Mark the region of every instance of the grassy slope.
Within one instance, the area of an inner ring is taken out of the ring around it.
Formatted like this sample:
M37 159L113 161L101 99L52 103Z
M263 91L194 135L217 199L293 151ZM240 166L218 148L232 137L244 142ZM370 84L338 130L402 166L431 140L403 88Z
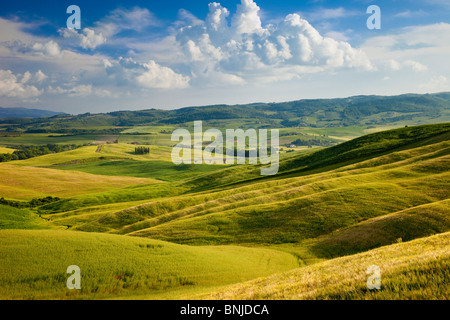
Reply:
M16 150L14 149L2 147L0 147L0 154L7 153L12 153Z
M216 193L208 199L206 195L198 196L198 203L186 204L186 208L173 208L165 207L170 213L161 214L163 204L160 200L156 209L154 204L144 205L134 212L148 217L146 221L140 221L124 230L138 236L155 237L166 240L189 243L214 243L243 242L270 243L297 242L308 238L312 238L374 218L416 207L421 212L432 207L424 207L421 211L419 206L440 202L430 214L429 220L423 219L429 228L436 231L445 231L450 229L450 222L447 215L443 214L449 207L447 199L449 194L448 178L450 145L447 141L376 158L359 164L359 168L351 167L318 174L256 184ZM408 237L408 229L404 227L392 230L392 237ZM183 202L194 202L197 197L191 197ZM398 218L387 220L390 225ZM137 231L137 229L145 227L147 222L147 229ZM124 212L129 217L133 213L128 211ZM375 224L380 230L383 224ZM118 212L115 216L120 217L122 213ZM411 237L417 231L411 231ZM411 220L404 219L405 223ZM440 224L438 229L436 223Z
M6 198L27 199L51 195L53 196L68 197L89 193L95 193L135 185L160 183L160 181L145 178L123 177L114 177L95 175L86 173L71 171L65 171L45 168L25 167L19 167L3 162L0 166L0 175L2 178L0 182L0 194Z
M43 219L41 219L38 215L27 209L20 209L4 205L0 205L0 229L42 229L49 228L45 224Z
M246 283L222 288L206 295L202 295L192 298L203 299L258 299L262 300L275 299L399 299L448 299L450 295L450 289L448 285L450 278L450 233L445 233L404 243L383 247L355 255L338 258L279 274L250 281ZM381 272L381 290L368 290L366 282L370 274L365 274L370 265L378 265Z
M191 244L233 244L240 243L269 246L292 253L303 260L335 257L368 250L395 242L400 238L405 241L449 230L449 156L450 152L449 125L436 125L427 127L407 128L371 135L331 148L282 160L280 175L261 179L258 167L246 166L233 167L178 182L128 187L87 195L83 194L42 207L41 211L56 226L69 226L76 230L109 232L156 238ZM203 251L210 259L181 271L176 261L183 256L169 255L164 263L180 273L163 274L161 278L157 270L148 279L137 265L132 266L122 257L132 251L132 261L139 261L142 252L135 248L155 248L155 240L119 236L52 231L33 231L25 235L15 231L1 231L10 242L9 253L11 259L1 266L1 274L8 274L12 262L25 252L27 246L40 245L32 253L33 261L23 260L30 265L47 257L81 257L93 271L82 298L136 295L148 297L174 297L169 294L173 289L177 298L185 289L191 293L226 284L216 278L197 282L185 277L198 272L211 275L205 268L219 268L220 257L211 252L218 248L194 248L169 244L178 248ZM64 289L65 271L39 263L31 270L23 264L16 279L1 286L5 297L29 298L38 296L48 298L74 297ZM407 291L414 297L416 285L435 271L437 281L448 279L448 273L442 272L441 268L448 268L448 260L434 262L426 257L419 257L429 265L407 266L420 279L404 277L411 285L403 289L394 277L401 279L403 269L390 269L383 267L394 287L386 297L395 298L400 288ZM237 260L226 257L237 266L225 264L223 269L213 269L218 274L228 274L222 278L231 283L246 280L238 277L243 274L248 279L273 273L273 268L259 275L262 259L251 255L259 250L241 248L248 257L245 267L239 264L242 259L240 253L233 252ZM28 159L27 166L17 166L19 161L0 165L0 169L10 165L9 173L36 170L35 179L22 181L37 193L43 188L58 188L48 193L59 190L53 174L83 174L42 168L30 168L28 165L43 165L48 159ZM331 284L330 289L312 297L357 298L365 297L364 284L359 284L343 293ZM35 225L25 211L6 213L6 228ZM50 155L54 164L75 161L79 155L88 159L94 151L86 149L78 155ZM108 145L103 156L120 157L127 154L129 147L121 145ZM418 285L427 298L434 292L445 295L436 283L429 291ZM39 172L51 174L54 185L39 183L42 176ZM92 257L101 257L109 267L100 271L98 263ZM395 259L393 251L391 256L380 256L381 261ZM242 271L253 263L256 269ZM105 238L114 248L105 247ZM168 294L154 288L169 289ZM407 255L414 262L413 255ZM121 270L115 270L116 263ZM295 260L291 255L283 255ZM53 287L48 287L49 280Z
M149 295L156 298L170 290L189 292L245 281L254 278L292 269L298 266L297 259L292 255L274 250L238 247L234 246L220 247L190 247L158 241L113 235L50 230L0 230L0 239L2 246L0 264L0 299L67 299L118 298L133 294ZM81 291L71 291L66 288L66 270L69 265L78 265L81 269Z
M196 193L189 193L190 188L203 182L204 186L225 185L245 174L249 167L235 167L189 180L181 185L173 184L137 187L91 196L82 196L43 207L51 214L44 216L57 225L69 225L76 230L111 232L157 238L181 243L200 244L241 243L297 243L309 239L327 235L336 230L350 227L371 219L413 208L441 201L440 209L429 214L433 217L425 221L430 232L446 231L449 227L449 220L440 212L448 209L448 176L450 145L447 138L448 126L429 126L429 131L424 132L424 127L417 127L418 135L414 129L408 128L367 136L365 141L350 141L346 147L339 146L327 149L306 156L299 156L287 161L290 173L280 178L257 179L243 184ZM341 150L349 149L336 157L335 169L308 175L308 171L293 174L290 165L297 159L304 159L307 167L310 162L314 173L315 164L308 157L331 162L324 157L337 147ZM384 242L367 244L355 243L356 248L367 250L398 238L413 239L418 233L405 227L403 231L398 227ZM357 156L364 160L351 164L346 161L341 165L342 158ZM311 248L318 254L333 256L337 253L321 251L319 244ZM374 224L376 232L381 232L381 224ZM404 134L410 145L397 137ZM114 211L114 203L120 199L121 203ZM388 140L387 147L380 145L380 141ZM157 198L144 204L146 198ZM366 156L363 151L368 152L372 157ZM376 150L381 156L373 156ZM387 222L397 223L394 218ZM399 148L391 150L393 144ZM356 252L349 247L349 253ZM356 151L350 148L357 145Z
M182 165L178 166L168 161L146 161L124 160L120 160L116 161L111 161L93 162L85 164L64 166L59 167L58 169L79 171L96 174L111 176L126 176L151 178L166 181L177 181L206 173L217 171L223 168L223 166L211 165L204 164L200 165Z

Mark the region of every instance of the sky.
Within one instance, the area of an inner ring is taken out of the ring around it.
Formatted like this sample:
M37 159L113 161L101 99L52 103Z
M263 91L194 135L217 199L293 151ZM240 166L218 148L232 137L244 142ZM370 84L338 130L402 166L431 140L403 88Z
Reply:
M108 112L117 110L170 109L191 106L288 101L306 99L346 97L356 95L388 95L450 91L450 0L399 0L383 1L357 0L343 1L309 0L229 0L217 2L199 0L189 1L89 1L81 0L61 1L5 1L0 2L0 107L24 107L66 112L71 114ZM66 13L70 4L80 7L80 29L73 29L67 21L73 12ZM368 28L377 18L368 8L373 5L379 8L380 28Z

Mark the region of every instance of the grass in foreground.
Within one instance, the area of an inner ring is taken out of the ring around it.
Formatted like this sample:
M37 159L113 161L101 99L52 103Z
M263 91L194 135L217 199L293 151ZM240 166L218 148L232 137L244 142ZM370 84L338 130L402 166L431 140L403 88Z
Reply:
M226 287L207 295L200 295L193 298L197 299L259 299L263 300L304 299L384 299L388 300L397 299L450 299L450 233L445 233L408 242L383 247L359 254L335 259L275 275L250 281L246 283ZM365 272L372 265L378 265L381 271L381 290L368 290L367 285L367 279L371 276Z
M119 298L131 295L150 295L156 299L161 295L166 295L168 290L188 291L203 290L213 287L245 281L298 267L298 260L288 253L267 249L247 248L234 246L194 247L179 245L160 241L113 235L51 230L0 230L0 241L2 245L0 264L0 299L88 299ZM81 290L69 290L66 286L68 275L65 270L71 265L78 265L81 269Z

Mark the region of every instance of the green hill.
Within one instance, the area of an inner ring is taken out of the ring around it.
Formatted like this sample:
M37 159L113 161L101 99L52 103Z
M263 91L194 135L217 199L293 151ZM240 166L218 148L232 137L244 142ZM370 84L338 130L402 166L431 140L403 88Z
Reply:
M95 146L0 164L0 190L8 199L29 200L33 197L60 196L62 200L25 209L0 206L0 230L0 236L2 244L0 267L0 298L14 299L107 298L113 297L176 298L200 294L201 298L287 299L296 298L321 299L428 299L448 297L448 288L441 283L448 283L448 248L450 225L450 123L406 127L370 134L327 148L309 150L280 158L280 173L274 176L261 177L259 166L243 166L176 167L164 162L170 149L165 146L153 147L150 157L132 154L133 146L119 143L106 145L99 151ZM70 292L65 287L65 268L72 264L79 265L87 277L82 292ZM374 293L365 287L366 268L374 263L382 268L383 290ZM264 277L249 283L241 283L258 277ZM297 270L274 275L300 266ZM42 228L51 230L15 230Z
M250 281L246 283L222 288L210 294L196 296L195 299L235 299L274 300L293 299L297 300L312 299L322 300L339 299L366 300L370 299L385 300L406 300L410 299L419 300L448 300L450 289L448 285L450 278L450 232L416 240L406 243L391 245L360 254L335 259L264 278ZM365 272L372 264L380 267L381 285L381 290L368 290L366 283L370 275Z
M196 244L300 244L309 239L321 239L340 230L346 230L347 234L371 226L371 232L379 234L377 239L383 238L384 230L391 230L390 237L365 243L366 239L351 240L353 248L344 241L329 240L330 245L328 249L331 253L319 252L320 243L311 248L318 255L338 255L358 252L391 243L399 238L408 240L427 235L450 230L450 223L445 212L448 208L450 143L448 139L449 126L445 124L406 128L374 134L304 156L297 156L280 164L288 169L276 177L245 179L247 173L250 177L255 167L235 167L183 181L180 185L170 184L171 197L165 197L154 188L154 199L119 211L86 216L91 205L101 206L107 200L110 204L114 194L108 193L87 200L84 196L47 205L45 217L57 225L70 225L76 230L101 231L153 238L179 243ZM401 221L428 221L428 227L419 232L413 227L395 227L401 217ZM127 200L140 201L139 195L151 198L150 186L133 187L133 198ZM69 208L76 211L67 215L52 215L51 212L62 212ZM432 210L426 219L421 213L425 210ZM375 223L377 217L386 217ZM322 161L323 167L315 164ZM407 132L406 138L399 138ZM203 183L199 191L194 192Z
M76 129L84 128L99 127L125 127L145 125L182 125L197 120L202 120L207 124L217 127L232 127L237 124L243 128L268 126L275 127L315 127L319 128L328 127L381 125L414 125L450 121L450 114L449 109L450 93L439 93L437 94L408 94L396 96L356 96L347 98L331 99L309 99L278 103L256 103L244 105L220 105L182 108L175 110L164 110L152 109L137 111L118 111L105 114L57 115L47 119L9 119L0 121L0 124L8 124L11 130L34 132L72 132Z
M125 297L138 294L156 298L163 296L167 298L174 297L184 292L196 292L226 284L235 283L297 267L298 263L296 258L289 254L274 250L231 246L223 247L190 247L159 241L112 235L49 230L0 230L0 240L2 244L0 267L0 299L92 299ZM78 265L81 270L81 290L68 290L65 282L69 276L66 272L69 265Z

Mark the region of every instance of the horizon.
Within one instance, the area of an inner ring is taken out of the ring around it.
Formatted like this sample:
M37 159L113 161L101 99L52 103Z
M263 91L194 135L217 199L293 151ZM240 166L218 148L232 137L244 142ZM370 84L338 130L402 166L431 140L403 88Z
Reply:
M118 1L102 1L94 3L81 0L76 2L56 1L45 6L30 1L4 2L0 4L0 105L7 108L18 107L79 114L125 111L123 105L130 111L152 108L171 110L194 106L251 104L260 101L281 102L308 99L332 99L363 95L401 95L413 92L419 94L450 91L450 67L447 62L450 51L450 4L439 0L417 1L402 0L392 3L388 1L317 1L228 0L218 3L210 1L187 2L176 0L169 3L133 1L125 5ZM80 7L80 29L70 29L68 9L72 3ZM380 29L369 29L372 14L367 12L372 3L380 8Z
M0 106L0 108L5 109L18 109L35 110L56 112L58 113L75 116L89 113L90 114L104 114L118 112L136 112L150 110L167 111L171 111L192 108L213 107L217 107L221 106L225 107L230 106L244 106L256 104L273 104L294 102L298 101L319 100L324 100L347 99L357 97L396 97L408 95L432 95L450 93L450 91L438 91L440 92L419 93L407 92L407 93L388 95L364 94L341 97L323 98L309 98L293 100L281 101L259 101L242 104L220 104L198 105L193 105L177 107L172 109L166 109L155 107L149 107L141 109L119 109L111 111L99 112L90 112L90 111L79 113L67 113L62 111L45 109L44 108L8 107Z

